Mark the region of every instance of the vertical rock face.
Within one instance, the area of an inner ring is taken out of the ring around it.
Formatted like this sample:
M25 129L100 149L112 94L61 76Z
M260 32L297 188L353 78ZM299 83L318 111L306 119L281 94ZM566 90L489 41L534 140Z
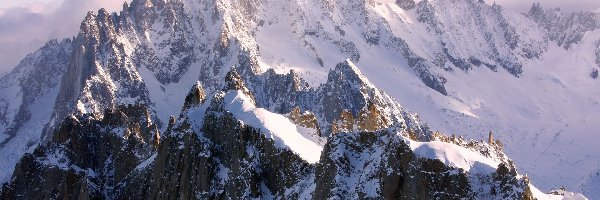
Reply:
M124 9L119 13L109 13L102 9L96 13L90 12L82 23L80 32L76 39L68 66L67 74L63 77L62 84L53 113L53 119L58 121L72 112L102 114L103 108L113 108L121 104L138 103L149 105L154 119L159 126L166 125L166 120L160 122L158 115L176 114L176 112L160 110L169 103L162 102L156 97L177 89L164 89L170 85L183 84L182 82L192 82L186 88L190 87L193 82L180 79L188 73L187 79L200 80L212 90L221 86L219 82L226 72L221 72L222 66L231 55L227 52L236 47L218 41L219 31L224 26L215 2L194 3L193 10L183 1L134 1L129 5L124 5ZM200 69L189 69L200 65Z
M365 131L375 131L384 129L388 127L388 124L385 117L380 113L379 108L372 103L368 102L367 106L360 110L356 118L349 111L345 110L341 111L340 116L333 121L331 128L332 133L344 132Z
M138 99L130 103L141 103L150 105L147 89L131 59L126 44L119 40L124 31L121 25L124 19L100 9L96 15L90 11L81 25L81 32L75 39L73 52L65 75L62 80L61 88L57 98L57 102L54 108L53 116L54 120L60 120L72 112L85 113L92 113L102 116L104 108L113 108L119 105L119 99Z
M271 69L259 75L255 75L245 76L245 78L250 79L247 82L250 90L252 90L252 93L261 98L257 99L257 106L268 108L278 113L289 113L297 106L304 106L305 102L312 101L312 97L305 94L309 89L308 85L304 80L300 78L296 72L292 70L288 73L284 74L278 74L272 69Z

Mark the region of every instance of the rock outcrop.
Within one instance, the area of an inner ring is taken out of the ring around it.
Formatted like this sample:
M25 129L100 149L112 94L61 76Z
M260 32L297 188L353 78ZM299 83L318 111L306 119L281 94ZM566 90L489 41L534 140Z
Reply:
M318 122L316 116L312 113L308 111L306 111L301 113L301 111L299 107L295 107L289 115L290 120L296 124L300 126L312 129L316 129L319 136L322 136Z

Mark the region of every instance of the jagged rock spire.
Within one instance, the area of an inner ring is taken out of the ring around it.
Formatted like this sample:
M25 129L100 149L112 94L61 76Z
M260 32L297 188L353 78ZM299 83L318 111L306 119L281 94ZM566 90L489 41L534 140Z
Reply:
M244 80L243 82L242 78L235 67L234 67L226 74L225 79L225 86L223 90L225 91L234 90L240 90L249 97L254 101L252 102L256 102L255 97L245 85Z
M489 133L488 144L490 144L490 145L494 144L493 134L491 130Z
M245 88L244 83L241 78L241 77L235 68L233 68L226 74L225 79L225 86L224 90L239 90Z
M200 82L198 81L197 81L192 88L188 94L185 99L183 111L191 107L200 105L200 104L204 102L206 98L206 95L204 90Z

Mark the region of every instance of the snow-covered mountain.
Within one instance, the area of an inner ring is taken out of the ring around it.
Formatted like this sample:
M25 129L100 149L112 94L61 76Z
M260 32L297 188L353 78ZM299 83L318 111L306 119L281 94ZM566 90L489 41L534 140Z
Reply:
M186 197L239 197L324 198L333 196L451 198L455 195L480 199L521 197L558 198L545 195L530 185L530 181L545 192L563 186L592 198L600 198L600 154L595 151L600 118L600 82L592 76L600 61L597 12L565 13L558 10L546 10L536 3L528 14L513 13L499 6L473 0L430 1L392 0L353 1L331 0L291 1L253 0L135 0L118 13L90 12L83 22L78 36L61 42L53 41L23 60L16 70L0 79L0 155L3 159L0 181L7 184L2 195L21 195L32 189L51 190L58 185L68 188L57 196L87 194L91 197L120 198L122 194L135 193L142 196L166 198L177 191ZM460 140L447 134L484 141L491 129L504 146ZM32 174L41 179L36 185L25 186ZM425 181L444 180L438 185L427 185ZM264 180L265 175L273 172L281 175ZM51 197L52 193L40 193L33 197ZM428 188L419 194L413 186ZM176 188L165 187L166 183L180 185ZM248 191L233 190L243 185ZM183 178L194 184L177 182ZM405 184L390 186L389 181Z

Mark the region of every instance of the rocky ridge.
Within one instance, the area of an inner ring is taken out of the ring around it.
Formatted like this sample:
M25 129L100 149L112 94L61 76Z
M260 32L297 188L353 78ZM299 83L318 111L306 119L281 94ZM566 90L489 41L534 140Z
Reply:
M322 199L355 197L362 198L398 198L402 199L469 198L530 199L532 195L528 180L517 175L514 165L501 159L497 170L491 174L467 172L460 168L449 166L438 160L417 156L409 146L409 132L417 132L431 140L435 138L431 132L422 132L423 128L414 131L404 124L389 125L372 131L360 130L330 134L317 164L308 162L302 156L285 146L281 146L262 129L246 124L251 122L235 118L237 111L226 105L231 92L250 97L247 101L253 104L258 101L235 71L229 71L224 88L207 97L198 83L188 93L180 118L170 122L165 133L160 134L144 104L121 106L113 110L107 109L102 116L88 115L68 117L57 129L49 143L22 158L9 184L2 186L2 198L69 198L114 199L147 198L169 199L248 198ZM338 68L354 69L349 71L346 77L361 76L359 71L351 67L352 63L341 63ZM361 87L349 87L345 92L362 93ZM368 99L358 100L363 103L365 108L375 108L375 104L367 105ZM39 193L29 193L33 190L46 191ZM418 121L411 121L415 126L420 126ZM28 182L33 179L37 180L34 185ZM487 191L476 190L483 186ZM332 76L340 71L330 71ZM318 137L318 132L312 132L313 136ZM487 154L492 159L497 155Z

